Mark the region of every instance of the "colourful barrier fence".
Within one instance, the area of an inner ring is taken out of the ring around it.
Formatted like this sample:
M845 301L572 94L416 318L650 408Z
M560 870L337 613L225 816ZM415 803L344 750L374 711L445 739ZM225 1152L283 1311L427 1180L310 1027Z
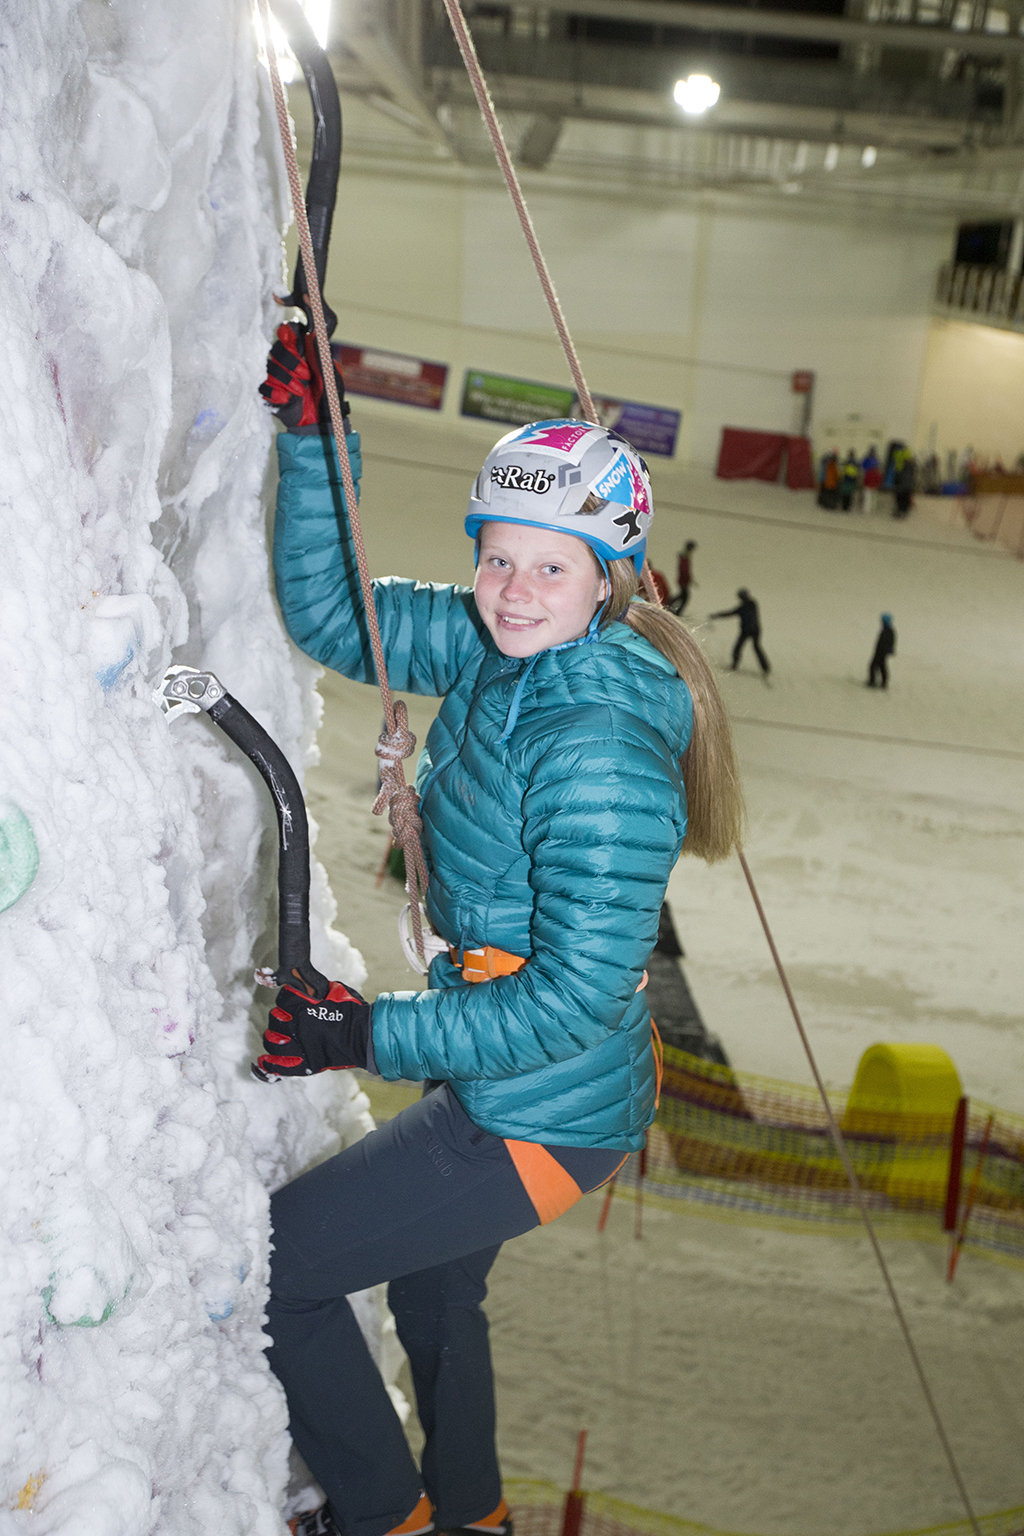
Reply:
M733 1070L667 1046L661 1101L643 1161L643 1199L675 1208L683 1201L709 1215L804 1230L813 1225L835 1231L851 1230L861 1221L851 1189L830 1137L823 1108L815 1089ZM877 1228L890 1235L949 1241L943 1229L950 1166L953 1115L895 1112L887 1104L876 1108L860 1094L851 1105L849 1093L831 1097ZM968 1112L960 1189L974 1193L965 1249L1013 1263L1024 1263L1024 1117L971 1102ZM635 1195L642 1161L634 1155L619 1174L615 1193Z
M741 1536L680 1518L644 1509L604 1494L586 1493L582 1501L580 1536ZM553 1484L530 1480L505 1480L505 1491L513 1516L516 1536L562 1536L565 1496ZM978 1518L983 1536L1024 1536L1024 1511L1022 1507ZM917 1529L913 1532L888 1533L884 1536L973 1536L966 1520ZM830 1536L826 1531L820 1531L805 1536Z

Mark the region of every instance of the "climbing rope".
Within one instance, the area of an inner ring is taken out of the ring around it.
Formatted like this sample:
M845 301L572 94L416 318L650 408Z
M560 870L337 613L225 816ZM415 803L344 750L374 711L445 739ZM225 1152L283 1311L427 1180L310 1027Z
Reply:
M736 852L821 1099L831 1135L851 1188L915 1371L951 1473L975 1536L981 1536L981 1530L959 1467L879 1241L843 1134L832 1110L821 1074L747 860L742 848L737 843Z
M443 0L446 10L500 169L515 210L576 389L580 411L584 420L598 425L598 415L527 205L461 5L460 0ZM660 607L661 601L651 577L649 565L645 557L640 579L648 600Z
M403 761L415 751L416 738L409 728L406 705L392 698L376 610L331 351L318 282L307 280L306 300L311 314L354 546L377 683L381 694L385 725L375 750L380 763L381 788L373 807L374 815L388 810L393 838L404 854L414 948L426 969L420 902L425 900L428 880L420 836L422 828L416 791L406 780ZM315 258L292 131L270 21L268 0L257 0L281 141L288 177L293 213L296 221L304 275L317 273Z
M954 1482L975 1536L982 1535L962 1476L876 1234L844 1138L830 1106L823 1081L744 852L738 843L735 849L756 908L816 1084L823 1103L830 1130L849 1181ZM596 410L521 188L459 0L443 1L505 183L510 194L577 391L581 411L588 421L597 422ZM641 578L647 599L658 607L663 606L645 559Z

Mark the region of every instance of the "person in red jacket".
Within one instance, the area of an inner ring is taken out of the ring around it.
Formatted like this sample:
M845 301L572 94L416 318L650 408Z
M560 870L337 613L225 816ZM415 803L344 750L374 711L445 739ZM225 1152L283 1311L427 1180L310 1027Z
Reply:
M678 556L677 572L678 594L668 605L673 613L679 616L684 612L688 602L691 585L696 585L692 576L692 553L697 547L695 541L689 539Z

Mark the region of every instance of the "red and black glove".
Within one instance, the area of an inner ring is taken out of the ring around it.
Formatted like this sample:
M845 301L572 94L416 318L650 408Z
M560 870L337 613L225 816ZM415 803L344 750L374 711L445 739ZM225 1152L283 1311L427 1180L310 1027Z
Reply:
M261 1055L253 1068L254 1075L265 1081L273 1081L278 1078L313 1075L324 1071L355 1067L367 1068L371 1049L371 1004L339 982L333 982L324 1001L312 999L290 986L282 987L270 1015L270 1023L263 1037L266 1054Z
M287 429L294 432L317 432L330 429L330 419L315 337L312 331L303 325L282 324L277 331L277 338L269 353L267 378L258 389ZM340 365L341 348L337 343L331 346L343 416L348 414L349 408L344 396L344 382Z

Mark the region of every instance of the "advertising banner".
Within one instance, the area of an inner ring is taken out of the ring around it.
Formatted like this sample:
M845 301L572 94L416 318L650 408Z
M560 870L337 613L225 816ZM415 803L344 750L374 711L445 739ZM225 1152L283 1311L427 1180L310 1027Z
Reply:
M341 365L347 393L365 395L432 410L441 409L448 370L446 365L400 354L341 343Z
M461 414L516 426L539 420L579 416L579 402L574 390L470 369L465 376L461 408ZM593 399L601 425L620 432L639 452L671 457L674 452L682 417L679 411L594 394Z
M576 392L571 388L548 386L540 383L468 369L465 376L461 407L462 415L513 425L525 425L538 420L564 418L572 415Z
M681 420L681 411L596 395L592 395L601 425L619 432L640 453L671 457L674 453Z

